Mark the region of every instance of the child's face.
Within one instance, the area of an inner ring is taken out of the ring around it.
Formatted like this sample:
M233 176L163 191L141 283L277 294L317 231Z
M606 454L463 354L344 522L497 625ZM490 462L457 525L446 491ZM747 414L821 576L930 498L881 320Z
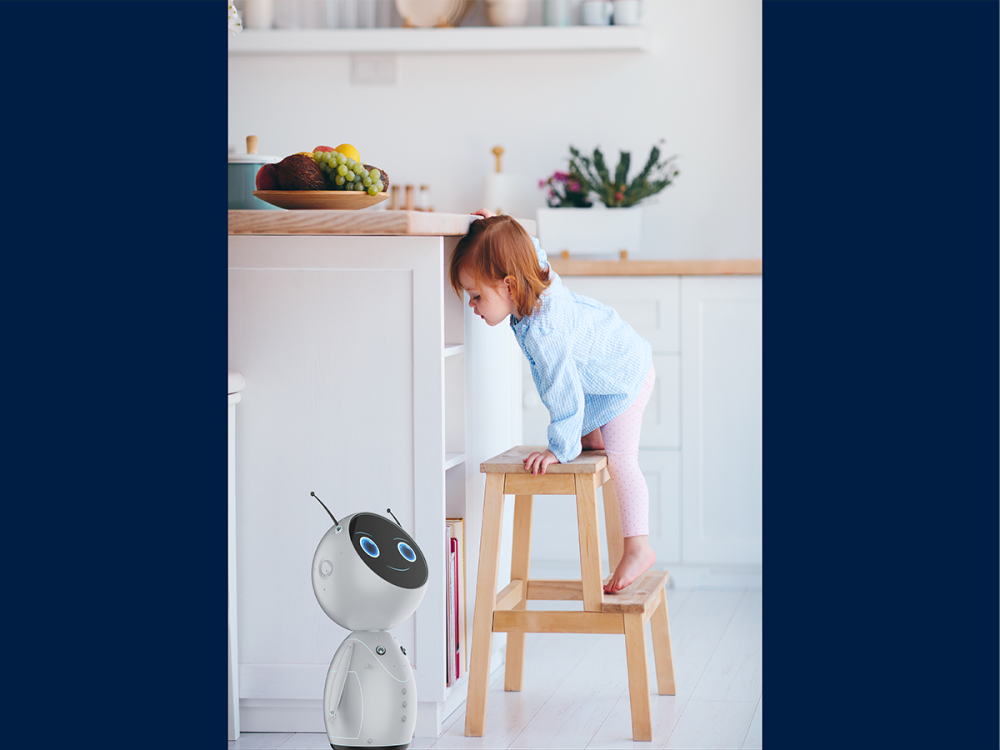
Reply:
M504 321L512 314L516 314L517 309L507 284L502 282L495 287L487 284L478 287L472 277L463 268L459 273L459 281L470 297L469 305L488 325L495 326Z

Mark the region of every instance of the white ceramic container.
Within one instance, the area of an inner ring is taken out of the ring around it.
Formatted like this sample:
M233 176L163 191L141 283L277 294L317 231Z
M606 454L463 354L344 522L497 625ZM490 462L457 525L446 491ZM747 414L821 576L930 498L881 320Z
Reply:
M633 206L626 208L538 208L536 216L539 242L550 258L559 258L563 250L568 250L572 259L582 256L596 256L619 257L621 249L633 254L639 252L641 237L641 207Z

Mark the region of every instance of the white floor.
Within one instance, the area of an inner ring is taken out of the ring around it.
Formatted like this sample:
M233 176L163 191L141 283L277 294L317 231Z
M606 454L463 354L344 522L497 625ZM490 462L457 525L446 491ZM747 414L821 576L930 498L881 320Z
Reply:
M415 750L455 748L459 749L628 748L762 748L762 589L668 589L668 605L677 687L677 696L657 696L651 641L647 624L647 644L653 713L653 742L632 742L624 642L623 636L578 634L529 634L526 638L524 686L521 692L504 692L502 668L493 675L488 696L485 734L481 738L464 737L465 705L446 719L440 738L416 738L409 747ZM294 733L243 733L239 740L229 742L230 750L277 748L284 750L329 750L326 734ZM576 602L530 602L531 609L579 608Z

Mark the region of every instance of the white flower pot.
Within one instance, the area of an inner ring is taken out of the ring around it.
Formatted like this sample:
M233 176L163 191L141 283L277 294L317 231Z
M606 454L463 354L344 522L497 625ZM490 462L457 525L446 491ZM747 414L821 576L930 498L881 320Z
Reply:
M537 227L539 242L549 256L558 258L565 249L572 257L601 255L611 257L618 257L621 250L627 250L631 255L639 252L641 237L641 206L633 206L626 208L552 208L546 207L537 209Z

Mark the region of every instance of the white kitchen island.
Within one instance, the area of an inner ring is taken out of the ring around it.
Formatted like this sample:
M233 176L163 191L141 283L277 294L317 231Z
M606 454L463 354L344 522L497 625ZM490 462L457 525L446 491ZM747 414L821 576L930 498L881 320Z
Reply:
M248 732L325 732L321 696L331 657L347 633L323 614L311 590L310 567L315 547L332 522L309 492L315 492L338 518L361 511L385 514L388 507L421 546L429 566L428 592L414 616L392 631L409 655L418 683L417 737L437 737L444 717L465 699L466 679L445 687L445 518L465 518L468 625L472 626L484 483L478 463L521 442L520 353L507 325L489 328L454 294L447 280L447 259L473 217L462 215L368 209L361 211L229 211L228 311L228 366L247 378L236 441L236 535L239 671L239 727ZM494 637L494 666L499 666L504 639ZM521 222L533 235L534 221Z

